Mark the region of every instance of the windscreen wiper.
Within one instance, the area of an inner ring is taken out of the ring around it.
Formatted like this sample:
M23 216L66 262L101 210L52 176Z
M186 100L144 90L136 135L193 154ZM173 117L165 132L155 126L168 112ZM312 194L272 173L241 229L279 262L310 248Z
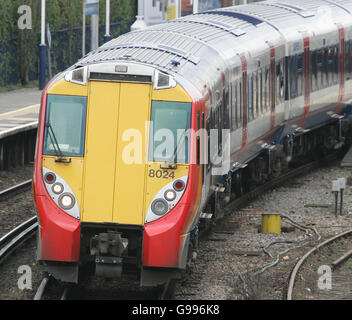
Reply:
M186 131L185 129L180 137L178 142L171 157L170 157L168 161L161 165L161 168L164 169L176 169L177 167L176 163L177 161L177 153L179 149L179 147L182 141L183 136L185 135L187 130ZM188 143L188 138L186 135L185 140L185 144L187 147Z
M71 159L69 158L65 158L61 150L55 134L51 125L50 122L46 122L44 126L48 129L48 133L53 144L54 149L56 157L55 162L70 163L71 161Z

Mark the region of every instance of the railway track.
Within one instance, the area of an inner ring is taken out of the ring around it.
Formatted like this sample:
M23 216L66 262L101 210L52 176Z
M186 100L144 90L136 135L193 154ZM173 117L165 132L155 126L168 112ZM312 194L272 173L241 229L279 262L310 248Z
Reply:
M37 290L33 300L41 300L52 299L63 300L67 300L69 291L69 286L67 285L59 285L57 289L55 290L49 290L53 288L50 288L55 286L55 281L57 285L56 280L49 275L46 275L42 280ZM48 292L51 291L53 292Z
M126 282L118 283L118 280L115 280L116 285L108 284L106 280L101 280L104 285L109 286L109 288L105 287L88 285L82 283L81 285L67 284L62 283L56 280L49 275L45 275L40 283L33 299L36 300L119 300L172 300L175 282L172 281L162 286L142 289L137 285L126 284Z
M30 190L30 189L32 185L32 181L31 179L24 182L20 183L16 185L6 189L0 192L0 201L2 201L7 200L7 199L25 191Z
M76 287L75 289L75 285L69 286L70 285L61 284L49 275L45 275L42 280L38 288L34 297L34 300L48 300L52 299L61 300L66 300L71 298L71 296L75 297L76 295L74 291L78 291ZM176 280L170 280L164 285L158 287L157 290L152 289L147 292L148 298L150 300L150 296L155 297L156 300L173 300L174 289L176 284ZM116 295L114 298L114 294L110 296L111 299L119 299L120 293L115 294ZM99 299L99 294L94 297ZM120 299L125 299L122 295Z
M345 263L352 255L352 249L351 251L352 243L351 239L352 237L352 229L347 231L343 232L324 241L315 246L304 255L299 260L293 269L289 281L287 293L287 300L294 300L294 289L298 279L298 274L303 279L308 278L304 273L300 274L301 269L302 269L304 264L307 264L307 261L314 256L322 255L322 250L335 251L338 255L330 253L324 254L324 266L326 271L330 272L330 270L335 271ZM339 246L343 246L342 252L336 252L337 250L331 247L338 242L343 240L347 239L346 243ZM324 292L323 299L329 298L333 298L334 293L329 297L329 290L333 289L331 286L325 288L328 289ZM316 296L320 297L320 293L316 291ZM344 248L348 245L350 243L348 250ZM343 280L348 282L348 278ZM311 290L310 288L307 289Z
M172 300L174 297L174 292L176 284L176 280L170 280L163 286L161 291L160 293L160 297L159 295L158 300Z
M15 250L23 243L33 236L36 232L38 227L37 219L36 215L19 225L1 238L0 239L0 264ZM28 180L24 182L7 189L0 192L0 201L6 200L14 196L31 188L32 180Z

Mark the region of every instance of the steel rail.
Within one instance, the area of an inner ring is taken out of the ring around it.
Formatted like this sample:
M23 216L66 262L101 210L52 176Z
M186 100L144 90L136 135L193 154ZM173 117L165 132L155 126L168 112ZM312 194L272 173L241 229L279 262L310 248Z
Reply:
M38 228L38 224L36 215L18 226L4 236L0 240L0 265L7 256L11 253L21 244L33 236L36 232Z
M62 290L60 294L56 293L57 294L50 292L48 295L46 291L48 289L47 288L56 282L55 278L53 277L49 274L45 273L45 275L40 284L37 290L33 299L34 300L67 300L70 288L70 286L68 285L63 284L62 286Z
M41 283L38 288L33 300L42 300L43 296L44 296L44 292L47 286L50 281L51 277L47 276L48 277L44 277Z
M34 216L16 227L4 236L0 238L0 264L4 261L7 256L11 253L21 244L30 238L36 233L38 226L37 218L38 217ZM28 180L15 186L9 188L0 192L0 200L2 201L21 192L30 188L33 180Z
M61 295L60 300L67 300L68 291L69 291L68 287L65 287Z
M20 193L26 190L31 188L32 184L32 180L31 179L16 185L12 187L6 189L2 191L0 191L0 201L2 201L7 199L10 197Z
M168 280L162 287L162 290L158 298L158 300L170 300L172 299L176 284L177 280L171 279L172 280Z
M341 256L336 260L332 263L332 266L333 270L334 270L344 262L349 259L352 255L352 250L350 250Z
M294 268L291 274L289 282L287 296L287 300L292 300L293 289L294 287L296 276L299 270L302 265L307 259L311 254L323 247L338 239L342 238L345 236L352 234L352 229L347 231L346 231L330 238L324 241L317 245L309 251L303 256L301 258L297 263Z

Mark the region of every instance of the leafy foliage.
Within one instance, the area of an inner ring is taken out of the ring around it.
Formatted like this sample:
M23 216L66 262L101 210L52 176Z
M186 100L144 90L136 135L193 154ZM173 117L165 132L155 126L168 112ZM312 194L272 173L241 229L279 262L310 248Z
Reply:
M40 41L41 13L41 0L0 0L0 86L5 86L20 83L24 85L30 81L38 79L38 48ZM53 74L60 72L74 63L82 56L82 16L83 0L46 0L46 21L49 25L52 37L52 43L50 52L51 56ZM116 37L122 33L129 31L130 25L134 22L137 8L137 0L111 0L111 36ZM32 14L32 29L19 30L17 23L21 15L18 12L18 8L22 5L27 5L31 8ZM100 43L102 44L105 31L105 0L100 0L100 12L99 16L100 24ZM86 47L89 48L90 27L89 29L90 19L91 18L87 17L86 33L88 37Z

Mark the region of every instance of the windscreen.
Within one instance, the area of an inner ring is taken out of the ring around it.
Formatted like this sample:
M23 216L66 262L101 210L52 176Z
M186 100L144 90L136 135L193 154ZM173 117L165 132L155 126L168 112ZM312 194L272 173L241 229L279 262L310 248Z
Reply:
M152 104L150 141L149 154L149 161L160 162L168 162L189 163L189 131L191 124L191 103L157 101L153 101Z
M86 117L86 112L87 98L78 96L48 95L47 102L46 123L43 154L48 155L77 156L83 156L84 150L85 129Z

